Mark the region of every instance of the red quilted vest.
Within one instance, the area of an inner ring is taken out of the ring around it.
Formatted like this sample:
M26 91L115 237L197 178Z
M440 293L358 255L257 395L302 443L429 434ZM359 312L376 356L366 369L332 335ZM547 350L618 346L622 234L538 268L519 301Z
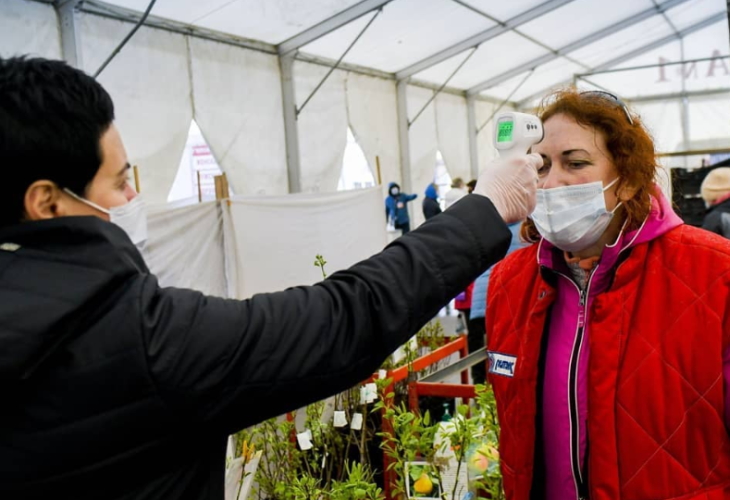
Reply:
M618 267L611 287L595 299L590 314L590 355L588 373L589 499L594 500L730 500L730 439L724 423L723 353L730 343L730 242L706 231L683 225L648 243L638 244ZM500 454L507 500L529 500L532 481L536 430L536 395L541 339L555 291L542 277L537 266L537 244L514 253L494 269L489 282L487 320L488 350L516 358L512 377L490 374L497 401L501 430Z

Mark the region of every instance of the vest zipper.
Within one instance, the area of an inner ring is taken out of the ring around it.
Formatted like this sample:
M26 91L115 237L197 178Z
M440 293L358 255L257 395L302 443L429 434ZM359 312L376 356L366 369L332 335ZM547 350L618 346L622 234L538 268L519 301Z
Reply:
M585 323L587 316L587 299L593 275L599 266L595 266L589 278L585 290L581 290L574 280L562 273L556 272L574 285L579 293L579 302L580 308L579 312L575 339L569 366L568 391L569 398L570 428L571 469L576 489L576 499L581 500L586 500L588 496L588 488L582 473L580 465L580 433L578 387L578 370L580 355L584 338Z

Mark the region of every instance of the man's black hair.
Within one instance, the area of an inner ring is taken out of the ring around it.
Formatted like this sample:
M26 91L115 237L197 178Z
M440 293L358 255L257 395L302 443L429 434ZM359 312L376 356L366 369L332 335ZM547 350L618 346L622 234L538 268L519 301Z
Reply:
M0 58L0 161L2 165L0 185L0 227L20 222L24 215L23 201L27 188L36 180L50 180L83 196L102 163L100 139L114 121L114 107L110 96L98 82L88 75L62 62L38 58L15 57L6 59Z

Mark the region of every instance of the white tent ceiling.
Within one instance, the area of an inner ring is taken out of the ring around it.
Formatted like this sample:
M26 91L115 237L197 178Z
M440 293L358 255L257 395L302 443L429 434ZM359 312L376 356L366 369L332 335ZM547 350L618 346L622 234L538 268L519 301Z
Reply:
M674 61L730 55L726 0L513 0L505 3L485 0L331 0L158 0L152 12L153 16L263 43L275 51L284 42L314 27L337 25L337 17L359 9L365 13L299 48L300 53L333 61L338 59L377 12L363 7L381 5L382 11L343 59L343 63L372 69L400 76L414 65L463 42L487 34L496 35L412 74L413 79L439 86L448 81L449 87L498 99L506 98L518 102L545 91L553 85L571 80L576 73L591 73L594 68L656 64L661 60ZM710 75L704 67L688 88L679 83L656 82L658 69L598 76L594 82L630 98L675 91L730 88L730 74L720 66ZM94 1L85 3L103 8L118 7L140 12L146 10L149 0L107 0L106 4ZM665 42L644 54L643 48ZM468 61L452 74L468 56ZM694 32L683 37L687 29Z

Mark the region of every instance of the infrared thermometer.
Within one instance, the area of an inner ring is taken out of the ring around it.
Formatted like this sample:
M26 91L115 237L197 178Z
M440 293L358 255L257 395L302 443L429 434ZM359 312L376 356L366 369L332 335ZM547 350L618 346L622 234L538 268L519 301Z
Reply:
M543 139L544 133L543 127L540 120L537 116L529 114L516 112L504 112L497 115L494 139L494 144L501 158L509 158L526 154L530 147L538 143Z

